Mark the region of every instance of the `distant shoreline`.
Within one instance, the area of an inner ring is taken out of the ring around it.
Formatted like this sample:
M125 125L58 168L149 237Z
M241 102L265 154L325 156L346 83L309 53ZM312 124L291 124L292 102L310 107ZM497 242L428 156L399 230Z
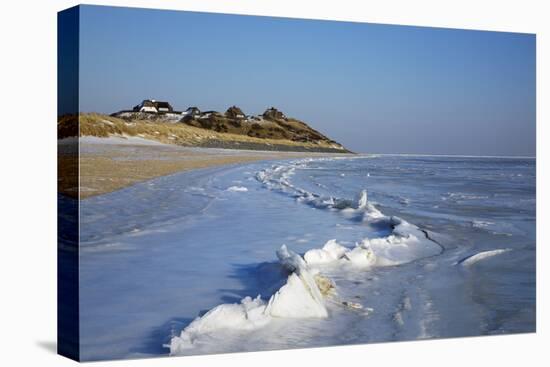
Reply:
M433 154L411 153L356 153L360 155L363 154L368 154L382 156L388 156L411 157L434 157L457 158L476 158L499 159L536 159L536 156L506 156L484 155L475 155L453 154Z

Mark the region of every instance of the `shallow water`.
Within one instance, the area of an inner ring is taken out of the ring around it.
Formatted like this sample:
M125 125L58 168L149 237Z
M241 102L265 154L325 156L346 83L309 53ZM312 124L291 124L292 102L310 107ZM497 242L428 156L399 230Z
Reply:
M264 162L189 172L163 177L112 193L83 200L81 206L80 300L82 359L89 360L135 357L168 354L170 350L162 346L183 330L193 319L220 304L238 302L245 296L268 298L284 284L288 274L279 265L275 252L284 244L301 254L312 248L321 248L330 238L351 249L362 239L388 236L392 230L388 225L376 226L322 203L327 197L356 205L360 191L367 189L369 202L387 216L398 216L428 233L434 245L414 251L402 264L358 270L327 266L321 270L334 281L340 299L357 302L373 310L369 313L355 312L335 302L326 302L330 317L323 319L278 319L259 329L208 335L184 354L243 351L446 337L526 332L535 331L535 159L396 156L366 156L346 159L325 159Z

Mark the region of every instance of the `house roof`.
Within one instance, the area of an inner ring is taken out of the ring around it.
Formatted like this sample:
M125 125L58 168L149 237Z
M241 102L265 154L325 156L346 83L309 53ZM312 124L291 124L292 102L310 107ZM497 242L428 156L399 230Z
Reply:
M244 112L238 107L236 106L232 106L227 109L226 114L232 117L243 116L243 117L245 116Z
M282 112L273 107L269 107L263 114L263 116L267 118L284 118L285 116Z
M154 102L150 100L143 100L141 104L142 106L147 107L156 107Z
M158 101L154 102L154 103L157 108L165 108L172 109L172 107L168 102Z

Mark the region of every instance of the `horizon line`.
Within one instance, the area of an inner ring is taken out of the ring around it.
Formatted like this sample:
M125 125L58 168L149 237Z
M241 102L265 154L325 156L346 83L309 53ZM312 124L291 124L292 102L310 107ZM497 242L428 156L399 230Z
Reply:
M392 156L412 156L435 157L446 157L469 158L490 158L511 159L536 159L536 156L510 156L488 155L477 155L455 154L436 154L414 153L356 153L359 155L369 155Z

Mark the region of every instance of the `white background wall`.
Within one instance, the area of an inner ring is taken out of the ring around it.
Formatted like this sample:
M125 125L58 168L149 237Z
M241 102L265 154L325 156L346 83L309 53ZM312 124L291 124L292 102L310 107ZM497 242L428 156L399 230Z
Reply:
M64 0L29 1L25 0L5 0L0 5L0 35L3 47L0 53L0 92L4 101L0 117L0 186L0 366L68 366L74 363L55 354L56 324L56 12L78 3ZM406 342L347 347L195 357L97 363L93 366L256 366L260 365L317 366L365 366L388 365L459 366L470 365L525 366L548 365L549 326L548 269L550 238L548 228L549 153L548 72L550 63L548 19L544 1L464 0L365 1L245 0L220 1L212 0L147 0L89 1L95 4L101 4L326 19L537 33L537 98L538 229L537 238L538 277L537 282L538 303L537 307L538 333L529 335L456 339L425 342Z

